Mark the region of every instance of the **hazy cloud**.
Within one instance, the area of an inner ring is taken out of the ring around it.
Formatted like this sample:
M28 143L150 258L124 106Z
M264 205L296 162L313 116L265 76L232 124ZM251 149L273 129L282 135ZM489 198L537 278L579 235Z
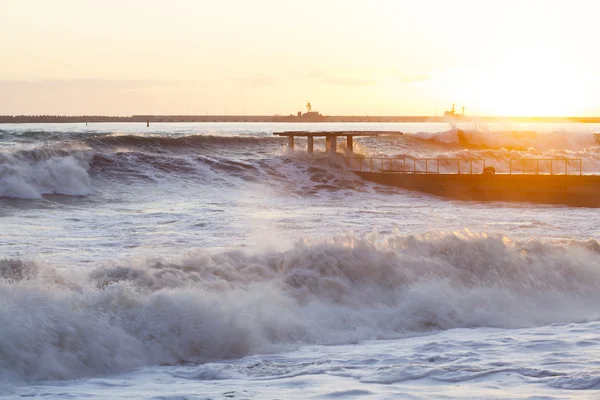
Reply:
M320 81L322 83L326 84L342 86L351 87L364 86L368 86L376 84L376 81L372 79L358 78L352 77L336 76L330 75L322 71L315 70L309 73L307 77L311 79Z
M169 102L174 103L173 98L166 95L187 89L187 82L170 80L121 79L48 79L46 80L0 80L0 114L104 114L121 115L135 113L143 113L153 104L162 104L161 109L169 109ZM136 112L130 112L125 110L131 110ZM181 98L180 94L177 99Z
M101 89L122 90L147 88L154 86L179 86L185 84L184 81L152 79L43 79L41 80L0 80L0 90L55 90L78 89Z
M416 83L428 81L435 77L435 73L427 72L415 74L408 74L396 68L391 69L386 71L385 72L395 80L401 83Z
M259 75L253 77L233 78L229 80L242 86L250 88L257 88L272 87L277 86L278 82L275 78Z
M424 82L429 80L433 77L432 76L431 74L417 74L419 75L407 76L400 76L400 82L405 83L409 83Z

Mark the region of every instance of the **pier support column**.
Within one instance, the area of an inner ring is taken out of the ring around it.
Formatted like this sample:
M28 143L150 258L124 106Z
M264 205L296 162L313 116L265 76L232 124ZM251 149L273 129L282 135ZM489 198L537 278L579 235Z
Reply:
M337 136L331 136L330 143L330 152L335 154L337 151Z
M349 136L351 135L347 136L347 153L349 154L353 153L353 136Z
M326 136L326 152L329 153L331 149L331 136Z
M288 136L288 147L292 150L294 150L294 136Z
M314 143L314 139L312 136L308 136L307 139L307 153L311 154L313 153Z

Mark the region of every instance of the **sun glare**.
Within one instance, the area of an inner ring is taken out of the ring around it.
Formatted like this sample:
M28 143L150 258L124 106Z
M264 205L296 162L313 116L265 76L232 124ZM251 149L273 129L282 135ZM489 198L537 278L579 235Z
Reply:
M586 107L586 95L597 83L597 77L572 64L566 63L562 60L526 54L520 54L490 65L462 69L450 73L446 79L448 94L458 93L463 101L472 110L477 110L479 114L505 116L570 116L582 114Z

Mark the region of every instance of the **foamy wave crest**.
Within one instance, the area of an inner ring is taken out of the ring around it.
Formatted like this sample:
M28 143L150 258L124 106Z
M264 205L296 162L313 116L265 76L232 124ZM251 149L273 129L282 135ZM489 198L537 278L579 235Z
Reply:
M32 380L67 379L121 372L146 365L192 363L237 357L252 353L277 351L303 344L351 343L358 340L397 337L403 334L461 327L525 327L561 322L578 322L597 318L600 296L599 245L596 241L547 244L537 241L518 243L505 237L459 232L418 237L397 235L386 237L339 237L319 242L302 241L288 251L196 253L175 262L160 261L127 263L99 268L80 278L39 265L13 260L0 261L0 296L3 302L0 315L0 378Z
M58 194L78 196L83 196L91 193L91 182L88 174L89 164L88 155L84 152L69 152L65 151L57 152L26 151L14 154L6 153L0 153L0 197L7 197L29 199L39 199L45 194Z
M156 182L177 179L199 182L203 184L220 186L224 184L235 187L256 183L272 186L282 191L292 191L302 196L315 194L320 190L335 190L354 189L359 190L366 185L358 176L349 171L342 156L319 153L312 156L300 151L281 150L279 155L265 155L259 159L189 154L160 154L138 151L110 153L95 153L90 163L90 172L93 177L99 177L117 181L122 180L138 180Z
M235 136L220 136L200 134L181 136L145 135L141 134L106 134L92 137L85 140L86 143L93 148L103 148L105 147L116 148L142 149L147 150L151 149L155 150L159 149L168 150L212 150L223 151L239 149L246 151L250 148L257 147L263 147L269 145L279 145L284 142L281 138L269 137Z
M532 148L541 151L545 151L553 149L562 149L575 150L595 146L597 145L593 134L586 132L578 132L556 131L547 133L543 133L532 131L497 131L466 129L453 129L443 132L436 133L426 132L417 133L413 137L419 140L442 144L453 145L457 145L464 148L474 149L481 148L493 149L526 150Z

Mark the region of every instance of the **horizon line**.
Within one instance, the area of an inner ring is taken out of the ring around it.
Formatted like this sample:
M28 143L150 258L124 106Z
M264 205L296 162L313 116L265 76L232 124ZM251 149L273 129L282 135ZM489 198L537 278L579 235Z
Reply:
M461 122L483 120L547 120L558 121L562 120L569 121L589 122L594 121L600 123L600 116L549 116L541 115L519 116L489 115L373 115L366 114L360 115L349 115L345 114L333 115L318 114L314 115L279 114L151 114L113 115L91 114L4 114L0 114L0 123L5 123L11 120L68 119L91 119L87 122L100 122L90 120L94 119L119 120L135 122L144 122L148 119L152 122L235 122L231 119L268 119L273 121L255 121L259 122L361 122L359 121L346 121L350 119L381 120L385 119L412 120L424 120L441 120L441 122ZM179 119L179 121L164 121L164 119ZM219 119L223 121L206 121L209 119ZM335 121L335 119L342 119L345 121ZM237 121L241 122L256 122L254 121ZM193 119L198 121L187 121ZM387 122L385 121L373 121L377 122Z

